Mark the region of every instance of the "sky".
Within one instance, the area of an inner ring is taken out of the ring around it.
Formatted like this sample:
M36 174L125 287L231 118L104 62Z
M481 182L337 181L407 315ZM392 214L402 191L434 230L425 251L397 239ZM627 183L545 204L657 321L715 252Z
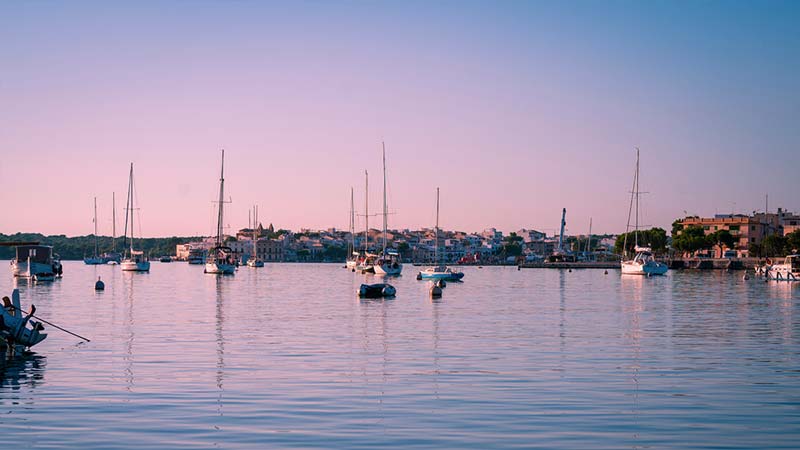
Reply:
M364 214L364 170L370 171L370 215L381 210L381 142L386 144L390 228L432 227L435 220L435 189L441 187L441 227L463 231L537 229L553 234L559 226L561 209L567 207L567 234L587 233L591 217L595 234L625 231L637 147L641 148L642 225L669 228L674 219L685 216L763 210L767 193L771 211L778 207L800 212L800 2L676 1L493 1L103 2L39 2L0 2L0 202L0 233L31 232L73 235L92 234L93 198L97 197L99 234L111 234L112 192L116 195L118 235L123 223L129 164L134 162L138 236L213 235L221 149L225 149L226 206L225 225L230 232L247 225L249 208L258 204L261 222L283 229L349 227L350 188L354 187L357 213Z

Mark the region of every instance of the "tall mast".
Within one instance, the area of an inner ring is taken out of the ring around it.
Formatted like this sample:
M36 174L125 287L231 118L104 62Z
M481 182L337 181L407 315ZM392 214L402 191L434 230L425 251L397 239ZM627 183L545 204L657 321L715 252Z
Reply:
M352 252L355 251L355 223L354 200L354 191L351 185L351 197L350 220L350 226L351 242L350 251L351 255L348 255L348 258L352 256Z
M98 240L97 233L98 235L97 222L97 206L96 197L94 197L94 220L93 218L94 226L94 258L97 258L98 250Z
M438 264L438 253L439 221L439 187L437 187L436 204L436 214L435 237L435 248L434 259Z
M636 162L635 183L635 220L635 246L638 246L638 233L639 221L638 223L639 215L639 160L639 149L637 146L637 158Z
M222 242L223 222L224 217L223 213L224 193L224 148L222 151L221 173L220 176L220 185L218 207L218 218L217 231L216 246L220 247Z
M630 220L634 205L634 196L636 196L636 212L637 216L636 220L638 229L638 196L637 192L638 180L639 156L639 149L640 148L636 147L637 153L636 167L631 192L630 190L631 195L629 207L629 212L627 221L626 226L626 232L624 236L623 245L623 255L627 254L627 240L630 230Z
M116 193L112 192L112 253L116 253L116 230L115 225L116 227L115 214L115 194Z
M130 242L129 247L132 255L133 250L134 232L134 224L133 201L134 195L133 172L133 163L131 163L129 178L128 201L130 213L131 233L130 238Z
M368 237L369 229L369 222L368 199L369 193L368 186L368 173L365 169L365 245L365 254L368 253L368 245L369 235Z
M590 249L590 246L592 238L591 229L592 231L592 219L590 216L590 221L588 238L587 243L586 249L586 253L589 253Z
M387 216L388 212L387 208L386 185L386 175L385 152L385 143L382 143L383 149L383 249L382 253L385 255L386 251L387 241L386 233L387 235Z

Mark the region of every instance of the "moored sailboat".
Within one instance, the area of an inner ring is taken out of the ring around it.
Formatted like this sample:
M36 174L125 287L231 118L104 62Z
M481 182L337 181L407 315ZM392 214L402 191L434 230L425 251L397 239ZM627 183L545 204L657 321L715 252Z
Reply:
M234 274L236 266L236 262L231 249L223 244L223 222L224 216L223 212L224 208L224 150L222 150L222 157L220 183L218 205L218 216L215 246L209 250L206 260L204 272L212 274Z
M431 267L419 272L418 279L440 280L451 281L457 281L463 279L464 273L453 269L445 265L443 262L439 261L438 255L439 239L439 189L437 186L436 205L436 221L435 234L434 259L437 263L435 267Z
M383 210L382 251L379 257L376 261L373 267L376 274L387 275L400 275L403 268L402 260L398 252L394 249L387 249L387 220L388 212L386 186L386 173L385 150L385 144L383 144Z
M88 265L94 265L105 264L105 260L100 256L98 254L98 242L97 215L97 204L96 197L94 197L94 215L93 219L94 229L94 249L93 256L89 257L84 257L84 263Z
M150 270L150 262L148 257L143 251L134 249L134 199L135 197L133 171L133 163L131 163L129 177L128 193L126 203L126 221L124 238L127 237L128 219L130 217L130 232L129 247L126 251L120 265L123 271L146 272Z
M634 245L634 258L621 261L621 273L624 275L664 275L668 270L668 266L655 260L651 247L639 246L638 238L639 218L639 149L637 148L636 166L634 178L625 237L623 245L623 251L627 254L627 239L630 228L630 220L632 213L635 208Z
M258 237L258 233L256 225L258 222L258 207L254 205L253 212L253 220L251 226L253 232L253 236L252 240L253 244L253 254L248 258L247 267L258 268L264 267L264 261L258 257L257 247Z

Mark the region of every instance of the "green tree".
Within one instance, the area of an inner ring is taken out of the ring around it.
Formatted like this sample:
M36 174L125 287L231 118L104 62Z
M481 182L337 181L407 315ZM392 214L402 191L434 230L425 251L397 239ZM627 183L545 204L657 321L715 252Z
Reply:
M786 235L786 244L787 250L793 253L800 253L800 229Z
M720 250L720 255L723 256L725 248L733 248L735 240L728 230L720 230L706 236L707 244L708 247L712 247L717 246Z
M762 246L759 244L754 243L750 243L748 247L748 255L751 257L756 257L760 258L762 255Z
M765 256L784 256L786 253L787 239L782 236L776 234L772 234L764 238L762 242L762 249Z
M682 253L690 253L690 254L702 249L709 248L703 227L697 226L690 226L683 229L677 236L673 236L672 246L674 248Z
M632 253L638 239L638 246L647 246L651 248L654 253L661 253L666 250L667 238L666 231L657 227L652 229L638 231L638 238L635 231L619 235L616 240L614 251L619 254L623 254L623 250L628 253Z

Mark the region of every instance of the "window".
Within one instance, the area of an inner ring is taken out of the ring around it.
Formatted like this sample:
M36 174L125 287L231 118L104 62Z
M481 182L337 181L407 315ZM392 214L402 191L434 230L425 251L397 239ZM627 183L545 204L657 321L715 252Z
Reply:
M727 228L731 231L738 231L740 230L740 226L738 225L731 225Z
M750 240L751 243L754 243L755 242L755 238L751 237Z
M704 226L703 227L704 230L709 230L709 226L706 225Z
M750 227L751 231L753 231L757 228L753 225Z
M718 226L714 226L714 230L718 230Z

